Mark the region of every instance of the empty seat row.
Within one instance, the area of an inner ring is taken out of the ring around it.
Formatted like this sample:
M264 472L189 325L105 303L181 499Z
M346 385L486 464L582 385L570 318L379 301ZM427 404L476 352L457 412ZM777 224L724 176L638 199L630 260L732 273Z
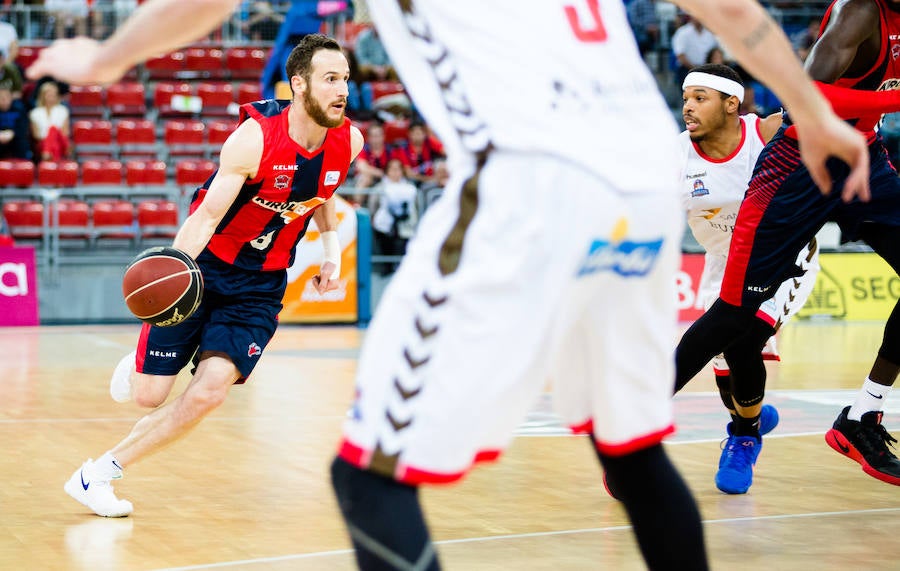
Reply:
M191 156L213 156L217 154L221 146L237 125L232 121L214 121L207 124L198 120L169 120L164 123L162 129L162 142L157 139L157 123L147 119L121 120L115 123L107 120L94 120L80 119L73 123L72 129L75 151L79 159L92 158L115 158L142 157L163 158Z
M11 186L25 188L32 187L36 181L40 187L61 188L70 188L94 185L117 186L125 184L129 186L162 185L170 184L166 162L153 160L148 161L138 160L129 161L124 164L117 160L90 160L79 163L72 161L42 161L35 170L34 164L29 161L18 161L0 160L0 186ZM186 159L175 163L175 185L193 187L203 184L216 169L216 162L204 159Z
M208 117L231 116L235 114L237 105L255 101L262 98L260 83L240 83L236 89L228 82L159 82L153 87L152 104L158 115L164 117L170 116L199 115ZM125 81L105 87L97 86L72 86L69 95L69 106L73 117L143 117L148 113L147 98L147 89L143 83Z
M179 226L178 206L170 200L144 200L135 205L130 201L119 199L103 199L90 203L73 199L61 199L50 204L47 212L42 202L32 200L8 201L3 204L2 212L13 238L19 240L42 239L45 235L45 230L64 240L93 240L108 238L133 240L137 238L173 238Z

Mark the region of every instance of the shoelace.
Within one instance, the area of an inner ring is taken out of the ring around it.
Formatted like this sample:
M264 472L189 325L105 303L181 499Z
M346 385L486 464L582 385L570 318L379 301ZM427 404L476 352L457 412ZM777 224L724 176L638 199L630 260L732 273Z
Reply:
M871 452L881 456L885 455L894 456L890 451L888 446L892 446L898 441L889 434L883 425L879 423L873 426L867 425L860 425L860 438L865 448L863 452L864 455Z
M724 449L727 457L723 464L730 464L736 467L743 468L750 465L750 455L749 451L753 447L744 446L738 443L736 437L731 437L725 440L727 443Z

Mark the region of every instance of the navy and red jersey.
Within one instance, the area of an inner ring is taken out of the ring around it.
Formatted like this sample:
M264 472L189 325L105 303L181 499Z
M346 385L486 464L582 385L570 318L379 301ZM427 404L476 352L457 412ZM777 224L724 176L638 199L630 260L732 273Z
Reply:
M358 157L359 160L363 160L373 167L383 170L385 169L390 158L392 158L393 154L392 146L385 144L380 153L373 152L367 143L361 151Z
M888 6L890 0L874 0L880 11L880 43L879 56L872 64L870 68L860 75L854 76L844 75L833 83L837 86L868 91L878 91L896 89L900 88L900 13ZM868 134L872 138L871 132L880 121L881 115L877 114L860 118L855 124L858 129ZM835 2L832 2L823 17L820 27L820 36L824 31L830 18Z
M433 161L439 158L443 158L443 149L440 143L435 139L431 137L427 137L422 145L419 149L415 149L408 141L394 149L391 158L398 158L403 164L403 165L414 170L420 174L430 176L433 174Z
M345 180L351 161L350 121L346 118L342 125L328 130L324 143L314 152L307 151L288 135L289 100L266 100L241 105L241 122L251 117L261 125L263 136L263 152L256 176L246 181L207 245L207 249L218 258L240 268L251 270L281 270L289 267L294 261L295 247L304 234L314 210L328 200ZM192 213L205 196L213 175L194 195L191 206Z

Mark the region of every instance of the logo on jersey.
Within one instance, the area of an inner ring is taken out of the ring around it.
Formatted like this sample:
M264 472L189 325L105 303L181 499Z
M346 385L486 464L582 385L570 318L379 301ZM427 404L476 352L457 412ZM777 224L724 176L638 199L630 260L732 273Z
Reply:
M713 208L709 209L705 209L701 211L707 214L702 215L703 219L709 220L713 219L721 210L721 208Z
M900 44L893 44L891 47L891 55L893 60L900 58Z
M333 185L337 184L340 178L340 171L327 171L324 178L323 185Z
M262 351L261 347L256 343L254 342L249 345L248 350L248 357L252 357L260 355Z
M284 190L289 188L291 179L289 175L284 174L280 174L275 177L274 182L274 188L280 190Z
M659 255L663 243L663 239L639 242L624 239L627 228L627 223L623 218L616 226L610 239L597 239L592 242L586 257L577 273L578 277L601 272L610 271L625 277L641 277L647 275L652 269Z
M324 203L327 199L317 196L305 201L295 201L279 202L266 200L258 196L252 199L255 204L264 208L280 213L285 225L305 215L315 208Z
M891 90L900 89L900 79L894 78L885 79L876 91L884 91ZM892 56L893 54L893 48L892 50Z
M691 193L691 197L697 197L704 196L709 194L709 190L705 186L702 179L697 178L693 183L693 189Z

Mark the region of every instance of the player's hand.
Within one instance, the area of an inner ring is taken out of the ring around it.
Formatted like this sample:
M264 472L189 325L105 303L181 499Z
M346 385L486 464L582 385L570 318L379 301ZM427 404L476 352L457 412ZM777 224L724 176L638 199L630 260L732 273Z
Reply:
M339 279L338 275L333 278L324 278L321 276L331 276L336 268L335 264L332 262L324 262L320 269L320 273L313 276L312 281L313 285L318 293L321 295L329 291L337 290L339 286Z
M848 203L855 197L867 202L870 198L869 179L869 155L864 136L845 122L832 115L817 122L808 122L804 125L797 124L799 144L802 159L812 178L823 194L830 194L832 182L825 164L828 158L837 157L849 165L851 170L845 182L841 198Z
M85 37L77 37L72 39L55 40L51 45L40 51L38 58L27 68L26 73L28 79L35 80L45 76L51 76L61 81L75 85L90 85L114 83L122 77L127 70L113 66L100 64L102 48L101 43L96 40Z

